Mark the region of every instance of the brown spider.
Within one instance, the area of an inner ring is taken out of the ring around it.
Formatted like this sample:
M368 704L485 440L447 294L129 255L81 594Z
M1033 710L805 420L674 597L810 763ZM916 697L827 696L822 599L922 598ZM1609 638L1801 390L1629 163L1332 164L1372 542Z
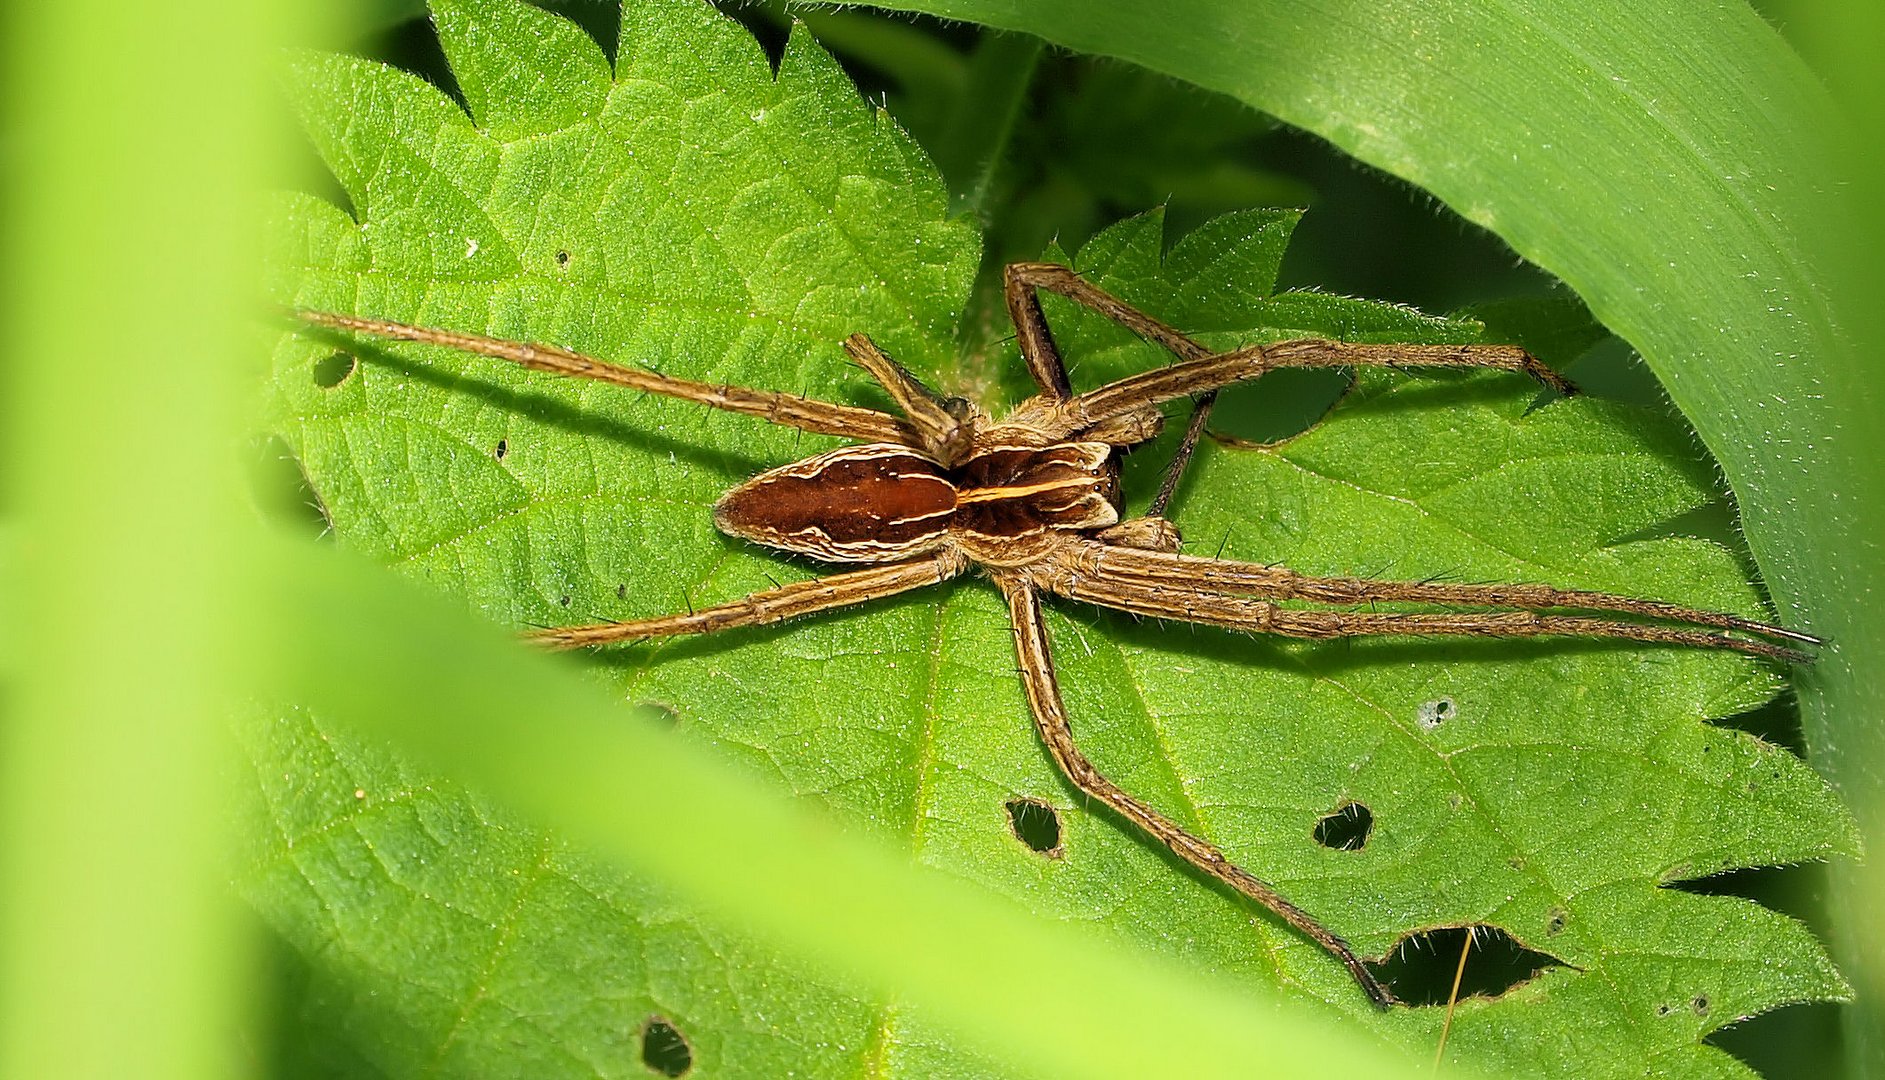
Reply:
M737 601L666 617L543 630L530 637L565 649L772 623L884 597L944 581L977 566L1002 589L1010 608L1021 675L1040 739L1068 780L1201 871L1267 908L1340 960L1377 1007L1395 1002L1346 942L1261 880L1101 775L1077 746L1059 693L1039 598L1043 591L1143 616L1305 638L1374 634L1598 637L1731 650L1792 663L1810 659L1794 649L1729 632L1816 644L1815 639L1780 627L1656 601L1537 585L1475 585L1308 577L1282 567L1187 556L1162 511L1194 446L1216 389L1282 368L1368 365L1491 368L1526 374L1565 394L1571 385L1516 346L1369 345L1305 338L1215 353L1056 265L1024 262L1006 267L1005 294L1021 353L1040 391L997 422L965 400L938 396L859 333L844 343L849 355L885 388L904 416L766 391L693 382L604 362L559 348L333 313L298 311L298 318L319 326L453 348L542 370L680 398L799 429L863 441L759 474L724 495L713 508L716 526L732 536L829 562L877 565L757 592ZM1039 304L1038 289L1059 293L1176 354L1180 362L1075 395ZM1195 395L1200 401L1148 515L1120 520L1119 455L1160 432L1162 404ZM1343 606L1385 602L1507 609L1481 612L1387 613L1278 606L1284 600ZM1613 612L1649 621L1548 613L1547 608Z

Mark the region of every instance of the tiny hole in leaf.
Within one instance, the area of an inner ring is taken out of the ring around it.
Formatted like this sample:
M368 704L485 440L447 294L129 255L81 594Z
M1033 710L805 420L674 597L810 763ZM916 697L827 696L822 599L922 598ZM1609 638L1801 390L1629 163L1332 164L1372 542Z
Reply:
M652 1016L644 1025L642 1031L642 1061L650 1068L667 1077L681 1077L690 1070L693 1062L690 1046L678 1029L662 1018Z
M1339 805L1335 810L1318 821L1313 834L1316 842L1324 847L1348 851L1361 850L1370 838L1374 821L1371 810L1362 803L1350 801Z
M1447 927L1417 932L1403 937L1386 959L1368 965L1402 1002L1415 1006L1446 1005L1462 949L1469 935L1473 941L1459 988L1460 997L1497 998L1531 979L1548 967L1563 966L1555 957L1525 948L1502 929L1484 924L1468 927Z
M1568 917L1567 913L1560 909L1554 909L1549 913L1546 926L1548 935L1555 936L1563 931L1567 923Z
M615 593L618 599L625 600L627 596L627 587L625 583L618 583Z
M1705 1016L1709 1013L1710 1001L1706 995L1698 994L1692 1000L1690 1004L1691 1008L1697 1016Z
M1431 731L1457 716L1457 705L1453 698L1443 696L1420 705L1417 710L1417 724L1422 730Z
M1014 799L1005 803L1014 835L1032 850L1052 858L1057 858L1062 854L1060 820L1054 808L1041 801L1028 799Z
M312 377L316 385L324 389L333 389L342 384L354 371L357 363L356 358L352 355L343 351L336 350L315 361L312 370Z
M559 267L564 267L568 266L571 260L570 253L565 250L559 250L555 256L556 261Z
M495 459L500 461L504 459L508 452L508 445L506 439L500 438L494 449L494 455Z
M572 597L568 594L560 595L557 602L561 606L566 608L570 606L572 602Z

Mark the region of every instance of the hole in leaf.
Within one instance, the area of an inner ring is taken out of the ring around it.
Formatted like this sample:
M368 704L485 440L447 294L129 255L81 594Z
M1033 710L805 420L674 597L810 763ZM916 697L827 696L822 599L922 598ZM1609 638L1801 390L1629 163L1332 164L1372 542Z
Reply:
M508 445L506 439L500 438L494 449L494 455L495 459L500 461L504 459L508 452Z
M1568 914L1561 909L1553 908L1548 915L1546 927L1548 935L1555 936L1563 931L1568 921Z
M1457 716L1457 705L1453 698L1445 696L1420 704L1417 710L1417 724L1423 731L1431 731Z
M555 259L559 267L567 267L571 260L571 256L569 252L565 250L560 250L555 254Z
M1706 994L1697 994L1690 1002L1691 1009L1698 1016L1706 1016L1710 1008L1710 1001Z
M347 352L336 350L318 359L312 366L312 378L316 385L324 389L334 389L343 383L353 372L358 364L356 358Z
M1371 810L1364 804L1351 801L1342 804L1317 822L1313 835L1317 843L1328 848L1350 851L1361 850L1370 838L1374 821Z
M1547 968L1563 965L1552 956L1525 948L1502 929L1484 924L1468 927L1446 927L1413 933L1403 937L1385 960L1368 965L1402 1002L1413 1006L1446 1005L1463 948L1470 934L1472 941L1459 991L1460 997L1496 998L1531 979Z
M627 587L625 583L618 583L615 590L615 594L619 600L625 600L627 595Z
M266 513L309 537L324 537L332 532L326 507L312 486L290 446L278 436L271 436L261 444L250 464L248 476L255 501Z
M1695 895L1739 897L1798 916L1808 911L1801 899L1815 887L1816 867L1736 867L1734 858L1720 861L1678 863L1664 872L1667 880L1663 887Z
M645 1065L666 1077L682 1077L692 1068L691 1048L683 1035L669 1022L659 1017L649 1017L642 1029L642 1059Z
M1032 850L1052 858L1057 858L1062 854L1060 820L1054 808L1041 801L1029 799L1012 799L1006 805L1014 835Z
M570 606L572 602L572 597L568 594L564 594L559 596L557 601L559 605L566 608Z

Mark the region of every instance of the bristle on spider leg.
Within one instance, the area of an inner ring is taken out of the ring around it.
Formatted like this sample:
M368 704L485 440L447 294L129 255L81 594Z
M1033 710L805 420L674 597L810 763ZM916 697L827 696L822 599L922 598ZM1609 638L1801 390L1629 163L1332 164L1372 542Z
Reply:
M1672 615L1662 617L1667 621L1692 626L1705 626L1734 633L1704 633L1724 647L1794 663L1812 663L1816 657L1804 650L1792 649L1762 641L1748 641L1733 634L1745 634L1756 638L1767 637L1795 642L1812 647L1824 646L1825 642L1817 637L1775 625L1731 615L1709 612L1695 612L1704 618L1684 618Z
M1793 641L1819 648L1827 643L1825 639L1803 632L1791 630L1777 625L1758 622L1751 620L1738 620L1736 628L1751 633Z

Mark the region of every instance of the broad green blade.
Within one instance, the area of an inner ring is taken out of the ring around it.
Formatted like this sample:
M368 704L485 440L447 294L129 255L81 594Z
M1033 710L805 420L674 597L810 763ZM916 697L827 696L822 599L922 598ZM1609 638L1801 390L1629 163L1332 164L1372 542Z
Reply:
M1785 618L1833 643L1798 689L1807 744L1815 766L1858 801L1872 847L1885 841L1885 776L1877 718L1885 712L1885 687L1865 660L1885 650L1885 484L1885 396L1875 375L1877 266L1877 85L1870 45L1880 36L1876 3L1634 3L1629 0L1437 0L1388 4L1338 0L1026 0L885 0L875 5L1035 34L1058 46L1120 58L1235 97L1427 191L1571 286L1604 324L1640 352L1733 486L1749 545ZM1871 986L1885 988L1885 961L1875 932L1876 883L1847 866L1834 872L1832 903L1842 961ZM1848 1059L1875 1069L1885 1046L1885 1025L1872 1014ZM1845 67L1812 72L1763 15ZM1841 114L1822 86L1828 77L1855 91ZM1841 254L1854 272L1839 280Z

